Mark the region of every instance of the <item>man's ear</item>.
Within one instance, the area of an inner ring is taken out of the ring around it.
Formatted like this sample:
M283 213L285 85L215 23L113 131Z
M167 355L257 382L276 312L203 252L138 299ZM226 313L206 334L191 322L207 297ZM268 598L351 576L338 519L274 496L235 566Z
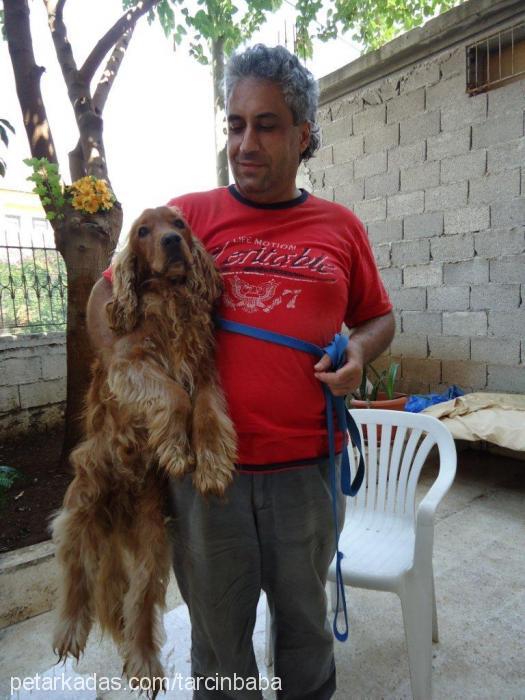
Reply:
M310 143L311 131L311 126L310 122L306 121L299 125L300 131L300 150L301 156L308 147Z

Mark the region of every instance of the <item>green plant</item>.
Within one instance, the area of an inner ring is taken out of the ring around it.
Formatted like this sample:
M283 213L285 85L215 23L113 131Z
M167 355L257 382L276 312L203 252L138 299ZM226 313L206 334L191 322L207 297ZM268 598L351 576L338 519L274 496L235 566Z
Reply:
M22 476L20 471L13 467L2 465L0 468L0 508L4 508L6 497L7 490L12 486L14 482Z
M33 169L33 174L26 179L36 184L32 192L38 194L46 211L46 218L51 221L56 218L60 219L64 217L63 210L66 202L64 191L57 164L52 163L45 158L29 158L22 161L27 165Z
M9 141L8 130L15 134L15 129L7 119L0 118L0 138L3 143L7 148ZM5 176L6 168L6 164L4 159L0 157L0 176L3 177Z
M359 390L359 399L367 401L377 401L378 392L382 389L385 392L387 399L393 399L395 392L395 385L400 365L398 363L392 362L389 367L384 369L379 373L371 364L365 365ZM369 378L371 373L374 379Z

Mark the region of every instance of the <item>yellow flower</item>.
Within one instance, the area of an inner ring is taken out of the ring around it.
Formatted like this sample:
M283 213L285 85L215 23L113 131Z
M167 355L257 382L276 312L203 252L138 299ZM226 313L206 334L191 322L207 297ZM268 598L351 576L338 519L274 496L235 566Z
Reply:
M109 210L113 205L114 201L114 197L109 187L108 183L104 180L97 179L91 176L86 176L76 181L71 185L72 196L72 205L75 209L91 213L95 213L100 210Z

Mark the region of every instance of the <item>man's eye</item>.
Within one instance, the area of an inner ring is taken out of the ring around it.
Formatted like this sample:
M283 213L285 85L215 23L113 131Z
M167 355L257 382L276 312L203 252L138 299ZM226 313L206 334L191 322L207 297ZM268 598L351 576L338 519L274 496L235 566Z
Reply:
M239 133L242 129L243 127L240 125L229 124L228 127L228 131L231 133Z
M264 131L270 131L274 130L275 126L276 125L259 125L258 128L259 130Z
M138 230L138 234L139 238L143 238L148 235L149 231L149 228L145 226L141 226Z

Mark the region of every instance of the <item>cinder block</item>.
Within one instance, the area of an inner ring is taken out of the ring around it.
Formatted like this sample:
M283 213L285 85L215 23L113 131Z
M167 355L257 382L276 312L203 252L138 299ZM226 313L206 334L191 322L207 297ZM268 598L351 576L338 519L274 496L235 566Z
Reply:
M427 290L424 288L406 288L404 289L394 290L390 292L390 298L395 309L399 311L424 311L426 308L426 294Z
M334 188L334 201L349 207L352 209L355 203L361 201L364 197L364 179L356 180L348 184L339 185Z
M337 143L333 146L333 161L335 164L346 163L362 156L364 152L364 140L362 135L357 136L351 136L344 140Z
M513 283L521 284L525 282L525 254L522 255L508 256L496 259L490 261L490 282Z
M515 111L496 118L490 119L483 123L472 127L472 149L485 148L492 145L506 142L520 138L523 134L523 112ZM522 108L525 108L525 100Z
M20 393L20 402L21 408L27 408L46 405L60 402L66 399L66 382L65 378L53 380L36 382L32 384L24 384L19 387Z
M447 235L488 229L490 224L489 206L478 206L446 211L444 217L444 230Z
M483 362L464 361L442 359L442 381L449 385L456 384L463 388L478 390L485 389L487 382L487 365Z
M518 364L520 357L520 344L519 340L511 338L501 338L488 337L484 338L471 338L471 354L472 360L509 365Z
M468 284L481 284L489 282L489 261L481 258L473 258L472 260L452 263L448 263L444 264L444 284L462 286Z
M402 273L401 269L397 268L389 268L385 269L382 269L380 273L381 274L381 278L385 286L389 293L393 292L392 291L400 288L402 284Z
M345 97L330 104L330 108L332 120L335 121L349 116L359 111L362 111L363 107L362 99L355 96Z
M400 220L391 219L384 221L380 221L369 223L368 230L369 237L372 243L383 243L401 240L403 236L402 231L402 221Z
M367 177L386 172L387 168L387 156L386 152L378 152L357 159L354 161L355 175L356 178Z
M45 380L62 378L66 376L67 372L67 356L63 354L61 355L46 355L42 356L42 378Z
M444 105L441 111L441 130L444 132L453 131L465 126L467 126L485 121L487 114L487 95L483 93L472 97L465 95L457 95L456 99L449 105Z
M418 240L396 242L392 243L392 262L394 266L401 266L423 264L430 262L430 244L428 239L423 238Z
M373 250L376 262L379 268L389 267L391 263L391 255L390 244L381 244L373 247Z
M492 173L511 170L516 167L525 167L525 137L513 141L498 145L492 146L487 149L487 172Z
M401 170L401 190L405 192L420 190L425 190L428 188L437 187L440 183L440 163L436 161L431 163L424 163L407 169Z
M354 133L358 134L366 132L372 128L386 122L386 104L377 104L379 105L369 106L361 112L357 113L353 116L353 123Z
M317 115L317 120L320 125L324 125L329 123L332 121L331 106L329 105L324 105L318 108Z
M483 336L487 335L487 315L485 312L460 311L456 312L443 312L443 334L450 336L456 335L468 337L471 336Z
M469 309L469 286L458 287L453 285L448 287L436 287L427 289L427 306L429 311L464 311Z
M363 222L367 223L375 221L386 220L386 198L376 198L374 199L366 200L356 203L354 207L354 212Z
M330 201L334 201L334 189L330 187L322 187L318 189L314 188L312 192L316 197Z
M402 318L402 332L414 335L439 335L442 331L442 315L439 313L403 311Z
M326 124L322 126L322 141L324 147L346 139L352 135L352 117L349 117L337 120Z
M443 268L442 264L432 263L431 264L414 266L404 268L403 273L403 285L406 287L429 287L442 285L443 279Z
M401 364L403 378L412 377L417 378L417 381L430 386L433 386L440 382L441 372L441 361L432 358L422 359L407 357L403 357Z
M0 392L0 413L8 412L14 410L19 409L20 405L19 397L18 388L17 386L3 386Z
M466 360L470 358L470 347L471 341L469 337L447 336L442 335L440 336L429 336L428 341L430 356L437 359L460 360Z
M491 223L493 228L503 228L523 225L525 222L525 197L515 197L515 198L498 201L493 202L490 206L491 214Z
M42 375L41 362L39 357L23 358L13 357L7 359L0 363L0 385L12 385L25 384L37 381Z
M447 236L442 236L431 240L431 255L433 260L447 262L454 261L467 260L473 258L474 254L474 247L473 234L462 234Z
M390 149L387 153L388 157L388 170L395 170L412 166L421 163L425 160L426 147L424 141L405 146Z
M468 188L468 183L465 181L459 182L452 185L444 185L434 188L425 190L425 211L444 211L450 209L464 208L467 204Z
M494 174L488 174L480 178L471 180L469 187L469 204L475 205L498 201L502 199L507 199L520 194L520 168L515 169Z
M390 195L387 199L388 203L387 205L388 217L397 218L413 214L423 213L424 207L424 191L417 191L404 194Z
M396 335L391 345L391 351L394 355L416 358L427 358L427 339L425 335L412 335L404 333Z
M446 82L447 79L459 74L464 92L465 86L466 59L464 46L455 49L444 57L439 63L441 72L442 79Z
M399 122L414 115L424 111L425 107L425 88L423 87L408 93L405 93L389 101L387 105L387 123L392 123Z
M494 365L488 364L488 377L487 390L508 393L525 393L525 372L523 366L513 367L509 367L498 365Z
M443 184L481 177L486 173L486 150L478 150L467 154L450 158L446 158L441 161L441 181Z
M458 75L450 79L441 80L437 83L426 88L426 110L442 109L445 105L449 107L457 100L458 96L464 97L465 89L465 80L463 76Z
M412 240L416 238L424 237L429 238L435 236L440 236L443 232L443 221L444 217L442 212L433 212L413 215L405 217L403 227L404 232L403 237L408 240Z
M314 173L311 179L315 188L319 185L332 187L337 185L344 184L351 182L354 178L353 163L349 163L345 164L335 165L317 173Z
M401 121L400 126L400 145L405 146L424 139L437 135L440 130L440 111L428 112L418 115L412 118Z
M457 131L440 133L427 139L427 161L439 160L465 154L470 150L470 128L468 127Z
M400 94L400 81L395 77L383 80L379 88L381 96L383 103L393 99Z
M307 161L306 166L308 170L312 172L316 172L330 166L334 164L333 155L333 149L332 144L319 149L313 157Z
M398 123L390 125L382 125L366 132L364 136L364 148L366 153L372 153L385 150L399 145L399 125Z
M488 312L488 336L525 338L525 309L512 310L514 311L505 312L497 310L492 310Z
M503 284L490 283L483 285L475 285L471 287L470 309L475 310L495 310L508 311L514 308L518 308L520 304L520 288L519 284Z
M493 230L474 234L474 244L476 255L489 258L521 253L525 252L525 228L516 228L507 230L503 229Z
M370 88L366 88L360 93L363 103L363 108L367 108L370 106L378 105L383 103L380 87L376 85L376 86Z
M508 84L488 93L488 115L490 118L503 116L510 112L514 113L522 111L525 107L525 100L524 79Z
M400 183L399 172L394 171L381 174L366 178L365 185L366 198L371 198L393 194L399 192Z
M424 86L432 85L440 80L440 71L439 64L435 62L422 61L424 62L411 66L405 73L400 82L400 88L401 94L410 92Z

